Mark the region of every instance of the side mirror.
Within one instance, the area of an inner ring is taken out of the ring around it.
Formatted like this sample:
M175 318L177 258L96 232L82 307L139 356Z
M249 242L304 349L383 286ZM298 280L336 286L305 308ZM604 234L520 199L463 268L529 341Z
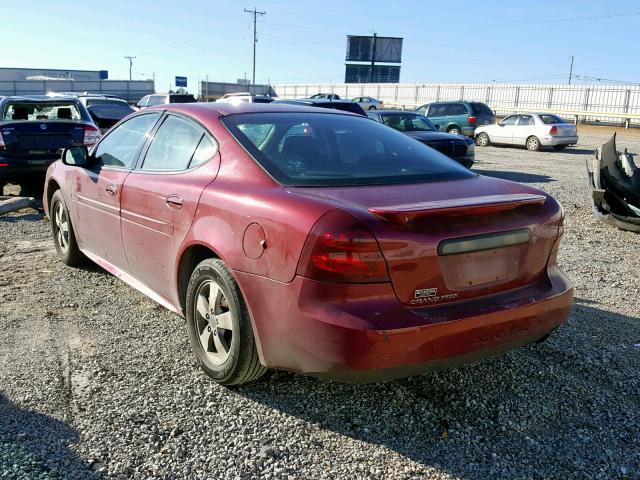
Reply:
M89 156L87 146L75 146L73 147L69 147L64 149L62 156L62 162L66 165L71 166L84 167L88 165L88 160Z

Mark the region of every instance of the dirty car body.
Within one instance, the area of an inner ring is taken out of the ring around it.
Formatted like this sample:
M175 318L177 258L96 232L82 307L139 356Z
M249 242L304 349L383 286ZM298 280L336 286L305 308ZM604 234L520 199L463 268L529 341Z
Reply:
M440 153L378 123L356 115L333 110L273 103L269 104L196 104L155 107L134 114L112 129L89 155L121 147L108 139L137 119L142 141L128 143L129 152L119 151L124 164L77 167L57 162L48 170L45 211L58 189L65 201L81 251L107 270L176 313L188 316L188 281L196 263L209 256L227 265L245 303L262 366L349 381L375 381L406 376L485 357L540 340L566 320L572 303L573 287L555 263L563 227L563 211L550 195L522 184L476 175ZM215 146L198 164L172 170L144 169L150 153L167 119L188 122Z

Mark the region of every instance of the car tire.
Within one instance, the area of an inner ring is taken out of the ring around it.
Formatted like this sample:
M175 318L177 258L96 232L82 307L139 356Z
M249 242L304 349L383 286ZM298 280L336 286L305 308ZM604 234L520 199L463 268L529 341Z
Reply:
M563 151L566 147L566 145L556 145L552 148L556 151Z
M186 294L186 306L187 330L193 353L204 372L216 382L223 385L240 385L259 379L267 370L260 362L249 313L237 283L223 261L211 258L204 260L197 265L191 274Z
M76 240L74 230L66 203L60 190L56 190L53 195L50 202L50 208L49 212L51 228L54 243L59 259L65 264L69 266L77 266L83 263L86 258L79 249Z
M528 150L533 151L538 151L541 149L541 145L539 140L536 136L532 136L526 139L526 146Z
M485 147L491 145L490 138L487 133L483 132L477 136L476 140L476 144L479 146Z
M459 127L455 126L454 127L450 127L447 131L447 133L458 135L462 135L463 134L461 129Z
M378 109L374 106L370 106L368 109L369 111L373 110L377 110Z

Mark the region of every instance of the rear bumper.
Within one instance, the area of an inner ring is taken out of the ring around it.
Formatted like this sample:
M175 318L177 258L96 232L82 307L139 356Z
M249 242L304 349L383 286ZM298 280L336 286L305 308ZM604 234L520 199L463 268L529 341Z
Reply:
M578 140L578 136L566 136L562 137L554 136L547 136L540 139L542 145L548 146L565 145L572 145L577 144Z
M0 182L14 182L18 183L26 181L30 182L39 181L44 181L47 169L50 164L57 160L58 157L40 158L18 157L5 157L0 154L0 165L7 165L5 166L0 166Z
M480 302L470 302L415 309L408 309L398 302L390 284L362 285L342 285L324 284L299 277L289 284L283 284L252 275L236 272L236 277L247 299L258 340L261 360L268 367L284 369L337 380L356 382L373 382L408 376L484 358L539 340L566 320L572 304L573 289L567 278L555 267L538 284L498 295Z

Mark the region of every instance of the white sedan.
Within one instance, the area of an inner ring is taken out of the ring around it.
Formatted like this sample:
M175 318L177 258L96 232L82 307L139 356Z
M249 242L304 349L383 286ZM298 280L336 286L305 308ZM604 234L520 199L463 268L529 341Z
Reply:
M497 124L486 125L478 127L475 131L476 143L480 146L487 146L491 144L504 144L526 146L528 150L537 151L546 146L550 146L559 151L570 145L578 143L578 138L576 126L553 114L537 113L509 115Z

